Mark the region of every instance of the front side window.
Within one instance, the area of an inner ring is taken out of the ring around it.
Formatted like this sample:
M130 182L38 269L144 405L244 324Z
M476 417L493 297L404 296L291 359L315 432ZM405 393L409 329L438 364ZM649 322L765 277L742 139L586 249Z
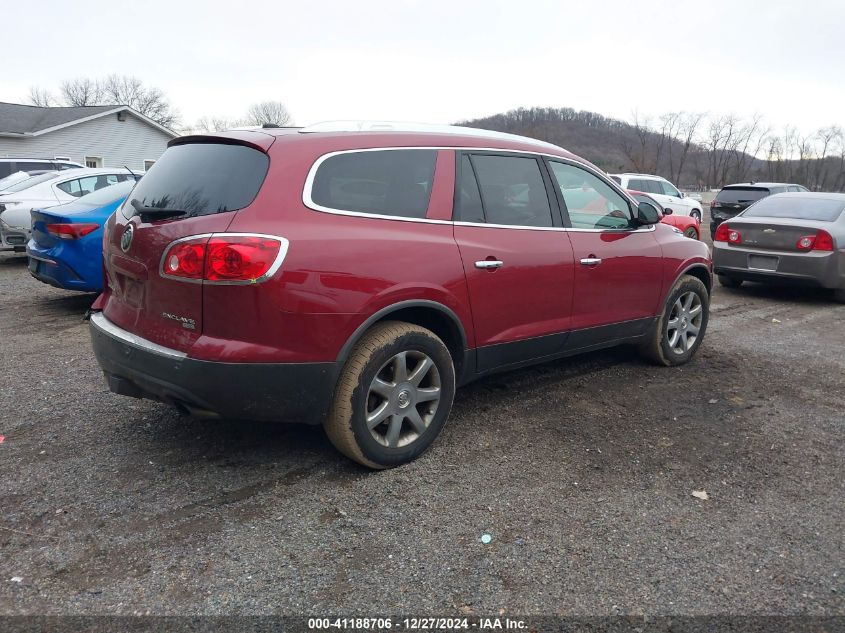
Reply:
M669 196L676 197L680 197L679 191L670 183L666 181L654 181L661 189L660 193Z
M560 189L573 228L592 229L626 229L635 227L628 201L608 184L595 175L581 168L565 163L551 161L550 165L557 185Z
M432 187L437 150L400 149L395 150L355 151L330 156L319 165L314 176L310 194L311 201L322 207L334 210L413 218L425 218L427 211Z
M30 162L17 162L17 169L21 171L52 170L54 168L53 164L48 162L42 161L34 161Z
M486 222L492 224L541 227L553 227L552 214L547 193L538 161L532 157L499 156L493 155L472 155L471 160L478 183Z

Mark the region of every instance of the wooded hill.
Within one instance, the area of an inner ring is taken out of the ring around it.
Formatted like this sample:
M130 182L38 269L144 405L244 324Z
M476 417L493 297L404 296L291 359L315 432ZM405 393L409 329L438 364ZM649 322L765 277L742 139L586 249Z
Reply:
M837 191L845 189L845 136L840 126L831 126L802 137L795 128L788 127L776 135L765 125L761 117L744 120L733 115L709 116L702 113L668 113L654 119L636 116L632 123L606 117L596 113L565 108L521 108L504 113L459 123L466 126L495 130L527 136L560 145L609 172L629 171L658 174L687 189L716 188L728 183L755 180L798 182L812 189Z

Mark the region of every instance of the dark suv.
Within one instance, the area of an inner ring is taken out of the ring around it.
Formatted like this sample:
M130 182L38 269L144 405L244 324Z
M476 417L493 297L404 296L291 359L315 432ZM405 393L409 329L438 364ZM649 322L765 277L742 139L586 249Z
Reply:
M801 185L790 183L749 182L729 185L721 189L710 205L710 227L711 239L714 235L719 224L736 216L742 211L758 200L773 194L788 192L808 192L807 188Z
M95 304L90 326L95 352L112 392L164 401L195 415L321 423L335 446L350 458L375 469L399 465L420 455L438 435L449 413L457 386L494 372L624 343L637 344L648 359L666 366L688 362L700 346L707 326L712 267L707 247L662 224L654 205L637 203L596 167L556 146L520 137L469 129L420 126L408 131L325 124L303 129L244 131L176 138L105 226L105 291Z

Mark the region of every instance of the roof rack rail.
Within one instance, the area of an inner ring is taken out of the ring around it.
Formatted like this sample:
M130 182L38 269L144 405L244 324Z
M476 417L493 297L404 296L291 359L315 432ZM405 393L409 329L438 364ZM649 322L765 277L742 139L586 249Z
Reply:
M470 136L482 138L526 142L560 150L560 147L551 143L528 137L485 129L450 125L387 121L344 120L322 122L301 128L298 133L366 132L400 132L446 134Z

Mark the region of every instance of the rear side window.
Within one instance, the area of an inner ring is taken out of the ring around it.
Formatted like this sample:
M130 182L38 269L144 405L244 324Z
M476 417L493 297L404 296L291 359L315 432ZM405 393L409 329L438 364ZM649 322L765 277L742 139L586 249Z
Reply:
M798 196L791 196L779 197L773 196L762 200L750 207L742 213L742 217L763 217L797 219L832 222L839 218L845 207L845 199L835 199Z
M731 187L722 189L717 195L715 200L722 203L732 204L741 203L750 203L770 195L770 191L766 188L754 187Z
M481 198L477 182L471 162L468 155L464 155L461 160L461 167L458 191L457 210L459 215L455 219L467 222L482 223L485 221Z
M471 159L477 179L487 223L505 225L543 227L553 227L551 210L545 185L538 162L535 158L525 157L485 155L474 155Z
M25 190L31 187L53 179L58 177L58 172L47 172L49 173L40 174L26 179L11 186L4 190L4 193L13 193Z
M241 209L249 205L257 195L265 179L269 165L269 157L261 151L241 145L210 143L191 143L169 147L162 156L138 184L129 197L140 206L160 209L174 209L186 212L177 219L200 216ZM131 217L135 212L128 200L122 207L124 215Z
M427 212L433 181L436 156L436 150L395 150L355 151L330 156L319 165L314 176L310 194L312 202L321 207L334 210L413 218L424 218ZM156 164L152 173L160 167Z
M73 180L57 184L57 188L75 197L80 197L85 196L118 183L120 179L117 174L102 174L104 175L91 176ZM123 176L122 180L127 179Z

